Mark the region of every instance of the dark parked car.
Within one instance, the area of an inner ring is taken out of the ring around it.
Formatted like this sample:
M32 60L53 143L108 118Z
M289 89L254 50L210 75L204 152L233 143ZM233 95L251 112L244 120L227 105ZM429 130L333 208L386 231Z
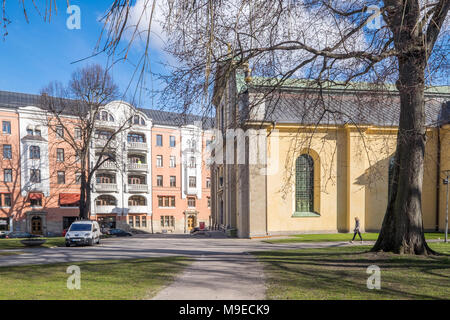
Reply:
M127 236L132 236L132 233L126 231L121 229L110 229L108 234L112 236L122 237Z
M8 234L7 233L6 238L10 239L15 238L32 238L41 237L40 235L36 235L26 232L12 232Z

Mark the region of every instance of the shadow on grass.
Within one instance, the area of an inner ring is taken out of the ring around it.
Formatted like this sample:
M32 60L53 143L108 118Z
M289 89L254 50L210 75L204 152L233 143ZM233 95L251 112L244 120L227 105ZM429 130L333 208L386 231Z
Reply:
M258 252L253 253L264 264L266 273L268 277L268 297L278 299L447 299L450 292L450 285L445 285L450 277L449 258L440 256L424 257L400 256L387 253L368 253L369 248L350 248L305 249L280 251ZM377 265L381 268L382 290L368 290L367 285L367 280L370 275L366 271L369 265Z

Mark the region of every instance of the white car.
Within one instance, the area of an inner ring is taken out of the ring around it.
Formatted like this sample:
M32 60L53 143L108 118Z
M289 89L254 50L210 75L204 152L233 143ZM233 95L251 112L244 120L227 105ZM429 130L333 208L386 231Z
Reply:
M97 221L92 221L89 220L85 221L76 221L72 223L65 236L65 243L68 248L71 244L82 245L92 245L95 243L100 244L100 238L101 234L99 225Z

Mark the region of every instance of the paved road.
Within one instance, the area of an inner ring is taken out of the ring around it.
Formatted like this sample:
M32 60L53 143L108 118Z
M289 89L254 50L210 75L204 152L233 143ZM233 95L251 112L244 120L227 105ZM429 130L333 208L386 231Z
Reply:
M32 264L42 264L66 262L111 259L131 259L151 257L174 256L189 256L197 258L203 256L223 256L239 254L254 251L261 251L285 249L330 247L335 246L345 246L350 244L346 242L306 243L280 244L269 244L259 240L222 238L184 235L138 235L130 238L116 238L104 239L100 246L86 247L66 247L30 249L22 250L25 254L18 255L0 256L0 266L10 266Z
M129 238L118 238L104 239L100 246L84 247L26 249L24 254L5 256L0 256L0 266L13 266L31 264L42 264L110 259L129 259L170 256L190 256L196 260L178 276L173 283L160 291L154 299L224 300L231 299L241 300L264 299L266 290L262 265L248 252L284 249L347 246L349 242L306 243L286 244L269 244L260 240L238 239L231 239L225 238L219 234L215 234L211 237L183 235L140 235Z

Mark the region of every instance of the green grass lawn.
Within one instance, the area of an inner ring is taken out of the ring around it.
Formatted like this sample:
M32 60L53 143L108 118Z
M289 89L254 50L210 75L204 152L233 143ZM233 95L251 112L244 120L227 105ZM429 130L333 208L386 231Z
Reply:
M369 253L370 246L355 246L318 249L304 249L261 252L254 253L264 265L266 277L268 299L293 299L297 300L314 299L450 299L450 244L440 243L431 243L430 247L438 252L446 254L441 256L420 257L405 255L398 255L387 253ZM368 290L367 285L367 280L370 275L366 273L367 267L371 265L378 265L381 270L381 290Z
M0 299L16 300L29 299L41 299L45 300L66 299L72 300L111 299L115 300L151 298L164 286L171 282L177 274L181 272L190 262L189 258L177 257L164 257L130 260L111 260L87 262L79 262L45 265L37 265L10 267L0 267ZM80 266L81 274L81 290L67 290L67 280L70 275L65 272L70 264Z
M5 249L17 249L30 248L23 245L23 244L19 241L23 239L0 239L0 250ZM48 241L40 247L51 247L64 246L65 244L65 238L63 237L53 237L49 238L44 238Z
M288 238L282 239L273 239L265 240L266 243L270 243L274 244L279 243L284 243L307 242L328 242L345 241L349 241L353 238L353 233L340 233L336 234L305 234L293 235ZM376 241L378 237L378 233L363 233L362 237L364 241ZM425 233L426 240L437 239L444 239L444 233ZM357 241L359 241L359 236L357 235L355 239Z
M23 252L19 252L7 251L3 251L5 252L0 252L0 256L7 256L14 255L23 254Z

